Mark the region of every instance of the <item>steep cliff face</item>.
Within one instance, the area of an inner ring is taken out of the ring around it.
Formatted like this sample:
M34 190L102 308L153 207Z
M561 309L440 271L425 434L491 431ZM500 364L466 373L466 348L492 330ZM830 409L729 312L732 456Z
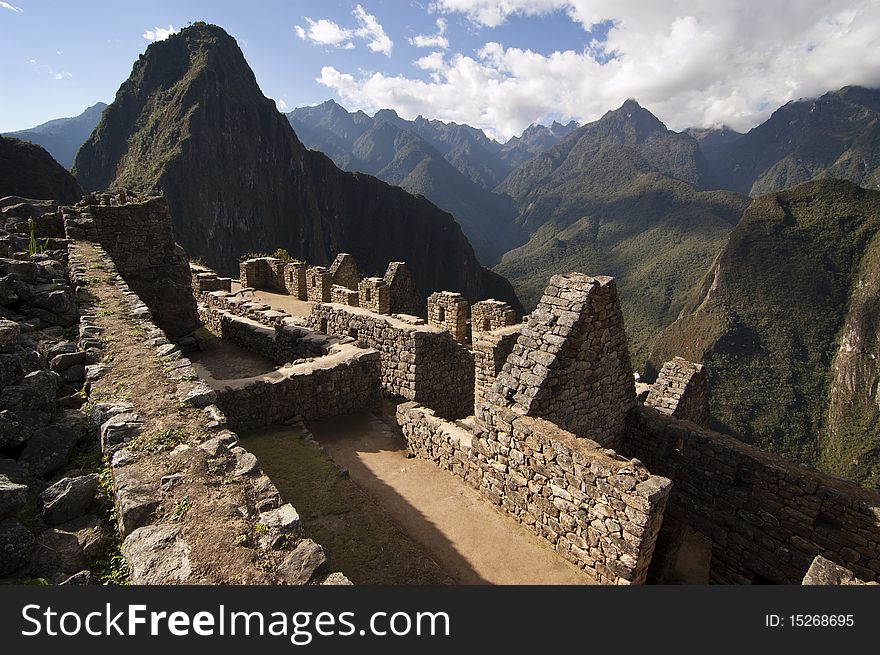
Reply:
M710 377L710 409L717 428L765 448L876 487L880 480L880 434L877 403L880 303L880 194L843 181L820 180L756 199L746 211L720 255L675 322L657 339L650 360L655 369L675 355L706 363Z
M255 251L271 252L280 247L315 264L328 264L338 251L353 253L365 275L381 274L389 261L406 260L423 295L439 289L458 290L474 301L485 296L487 285L500 290L504 299L518 304L512 289L478 264L472 249L453 218L427 201L366 175L341 172L325 155L306 149L271 101L263 96L236 42L219 27L198 23L163 41L151 45L135 64L129 79L123 83L95 131L78 153L74 172L86 189L131 189L142 192L161 191L166 195L174 218L175 236L191 256L198 256L225 274L235 273L240 255Z
M71 204L79 200L82 195L82 190L72 175L53 159L51 155L38 145L10 137L0 137L0 197L14 195L26 198L53 200L66 204Z
M830 398L826 426L819 439L820 466L830 473L858 480L867 486L880 487L880 368L880 237L875 236L865 254L852 292L831 371Z

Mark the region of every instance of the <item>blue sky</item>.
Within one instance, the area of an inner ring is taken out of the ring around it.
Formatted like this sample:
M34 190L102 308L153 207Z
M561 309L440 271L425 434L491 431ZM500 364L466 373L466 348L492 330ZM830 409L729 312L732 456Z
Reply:
M747 130L789 99L817 94L849 83L880 85L880 7L875 0L744 0L729 4L687 0L439 0L288 1L270 0L233 1L155 0L144 2L6 0L0 3L0 89L0 132L27 128L53 118L75 115L98 100L109 102L155 34L199 20L219 24L237 39L265 94L275 99L281 109L317 103L332 97L351 109L395 108L408 119L418 114L477 125L503 140L537 120L593 120L633 96L673 128L723 123ZM780 40L779 25L786 25L786 39Z

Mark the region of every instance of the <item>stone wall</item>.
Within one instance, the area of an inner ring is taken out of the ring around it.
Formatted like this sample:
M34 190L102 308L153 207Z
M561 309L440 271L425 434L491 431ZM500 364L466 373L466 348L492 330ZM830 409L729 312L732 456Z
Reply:
M332 277L329 270L325 267L319 266L312 266L307 269L306 274L307 300L314 303L330 302L331 298Z
M414 325L390 316L378 315L365 309L325 303L314 306L308 322L311 328L338 337L350 336L379 351L381 359L381 383L385 394L419 402L437 411L439 415L450 418L465 417L473 412L474 357L468 349L455 342L447 332L428 326Z
M343 304L356 307L359 306L359 292L337 284L334 284L331 288L331 302L341 304Z
M591 438L606 447L617 448L623 439L626 413L635 404L635 390L621 311L613 278L572 273L552 277L535 311L530 314L514 347L495 383L486 394L487 400L501 407L507 407L520 414L545 419L578 436Z
M467 301L461 294L448 291L442 291L431 294L428 298L428 325L448 331L458 343L468 343L470 339L469 326L469 305Z
M224 340L257 354L278 365L295 362L300 359L323 356L338 340L299 326L282 323L274 323L271 327L249 318L238 316L229 311L199 303L200 317L207 327Z
M495 382L521 333L522 325L515 325L497 329L490 332L482 332L474 339L473 350L475 362L475 405L485 400L485 394Z
M651 474L637 462L623 459L589 440L579 439L543 420L524 417L483 404L478 410L475 434L436 417L434 413L412 402L398 406L397 418L412 452L465 479L491 501L550 543L558 553L584 570L598 582L605 584L631 584L644 582L670 486L669 480Z
M231 292L232 279L227 277L219 277L216 272L206 267L197 265L191 263L190 268L192 275L192 286L194 293L198 296L203 293L215 291L222 291Z
M405 262L390 262L387 268L383 279L390 289L390 308L388 313L395 314L405 314L419 316L425 316L425 307L421 301L421 296L414 279L406 266Z
M703 365L690 362L680 357L676 357L672 360L664 364L644 403L662 413L681 420L687 420L705 427L709 421L709 400L707 375Z
M834 478L750 446L730 436L715 433L672 418L646 407L635 407L627 416L627 430L622 452L643 462L651 471L670 478L674 484L666 511L668 517L658 547L674 553L681 543L680 525L688 525L712 542L710 580L715 583L744 584L767 582L799 585L816 555L821 555L853 571L862 580L877 580L880 575L880 495L840 479ZM666 579L667 570L652 570L658 581ZM668 555L663 562L675 559Z
M359 306L379 314L389 314L391 306L390 293L390 288L382 278L372 277L361 280L359 284Z
M150 309L158 325L173 339L188 334L199 326L188 258L182 248L174 242L171 217L164 197L139 197L124 193L116 195L102 194L90 194L74 207L64 207L65 229L69 238L87 238L99 242L113 260L120 274Z
M516 324L516 312L506 303L492 299L476 302L471 307L471 336L475 343L481 334Z
M216 402L226 415L233 429L248 429L287 422L297 417L306 420L366 411L379 411L381 404L381 391L379 383L379 353L372 349L363 349L349 342L332 344L325 355L312 360L285 366L265 375L223 382L224 388L218 389Z
M306 272L308 267L305 263L298 261L293 261L285 264L284 271L284 286L288 294L300 300L308 300L306 281Z
M357 291L361 276L358 266L353 256L347 253L339 253L334 260L329 268L332 279L332 284L341 286L351 290Z

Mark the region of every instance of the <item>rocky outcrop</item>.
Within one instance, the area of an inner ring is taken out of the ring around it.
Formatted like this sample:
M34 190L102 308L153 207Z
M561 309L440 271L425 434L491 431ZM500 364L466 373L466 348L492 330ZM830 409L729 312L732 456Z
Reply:
M433 290L456 289L472 300L494 295L515 304L516 299L509 284L482 268L454 219L427 201L364 174L344 173L323 155L305 148L272 101L263 96L235 40L218 27L197 23L163 41L150 45L78 154L75 167L77 178L88 190L127 188L142 192L164 191L172 213L176 238L191 256L198 256L225 275L237 275L239 257L249 252L271 252L280 247L299 259L326 266L337 252L351 252L366 275L381 273L389 261L408 261L423 299Z

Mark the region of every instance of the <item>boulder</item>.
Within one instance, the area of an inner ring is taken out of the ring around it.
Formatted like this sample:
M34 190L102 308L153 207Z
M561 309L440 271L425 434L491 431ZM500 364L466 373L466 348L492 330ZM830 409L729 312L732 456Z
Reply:
M130 581L132 585L161 585L186 583L191 575L190 548L181 537L181 527L177 525L155 525L138 528L123 541L122 551L130 570Z
M0 319L0 350L4 350L18 342L20 334L20 326L16 322L5 319Z
M50 423L53 415L48 411L35 411L13 412L6 410L0 410L0 448L8 447L15 448L26 442L36 431Z
M327 559L322 546L310 539L303 539L285 558L278 570L278 575L284 583L291 585L300 585L307 584L315 574L320 572L327 564Z
M87 509L93 502L98 489L98 474L90 474L85 476L63 478L45 490L40 496L41 516L48 525L53 526L68 522L83 515Z
M34 475L44 478L66 464L69 460L72 450L83 434L82 421L76 415L71 415L36 431L28 441L19 457L19 461L27 466Z
M113 469L115 489L115 499L120 533L124 536L147 524L160 504L160 493L158 485L133 468Z
M27 565L29 561L34 542L34 536L18 520L9 518L0 522L0 576L6 576Z
M32 575L39 577L44 577L55 583L59 583L74 574L88 568L104 553L110 542L110 533L97 516L86 515L38 534L33 560Z
M75 349L71 352L64 352L53 355L49 361L50 370L60 373L76 365L83 365L85 360L85 352L77 351L74 344L66 344Z
M25 505L27 500L28 487L11 481L6 475L0 474L0 520L17 515Z
M44 370L40 370L28 374L21 380L4 388L0 393L0 409L6 409L12 411L26 410L35 411L42 411L53 407L57 390L60 385L60 377L56 373Z
M122 413L112 416L103 423L100 428L100 435L102 452L107 453L109 449L129 441L140 434L143 428L143 423L138 415L134 413Z
M23 378L25 374L20 358L13 354L0 354L0 389L17 382Z

